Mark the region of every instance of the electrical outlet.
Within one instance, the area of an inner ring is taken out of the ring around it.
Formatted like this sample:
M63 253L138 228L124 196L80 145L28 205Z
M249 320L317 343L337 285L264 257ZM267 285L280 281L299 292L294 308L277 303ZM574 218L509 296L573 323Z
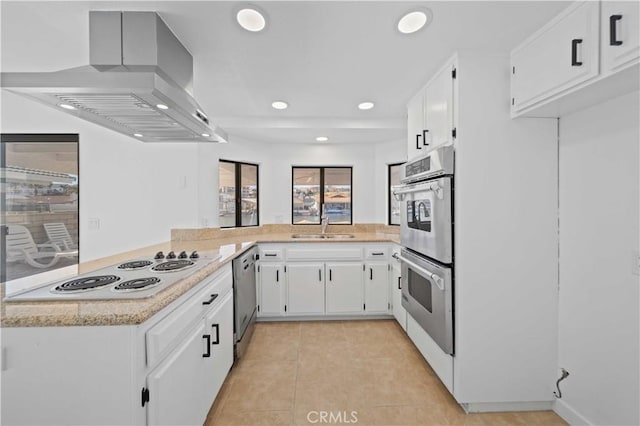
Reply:
M88 229L92 231L96 231L100 229L100 219L98 218L89 218L88 223Z
M201 221L201 226L207 228L205 227L209 227L209 219L207 218L202 218Z
M280 224L284 223L284 219L283 215L276 215L274 219L276 220L274 220L276 224Z

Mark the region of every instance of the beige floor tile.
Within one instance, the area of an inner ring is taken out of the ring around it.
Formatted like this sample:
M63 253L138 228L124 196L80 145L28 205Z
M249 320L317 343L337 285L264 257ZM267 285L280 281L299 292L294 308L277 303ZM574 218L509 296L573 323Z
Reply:
M282 425L291 425L293 421L293 410L279 411L238 411L228 410L214 417L209 418L204 426L235 426Z
M233 368L207 417L207 425L329 424L376 425L566 425L564 421L553 412L530 412L465 414L397 323L391 320L366 320L362 321L326 321L259 323L245 355ZM332 423L321 423L321 415L327 421Z
M294 425L308 425L312 424L319 425L354 425L363 426L358 417L358 413L363 409L347 403L324 403L317 403L309 405L296 405L294 412Z
M228 395L221 405L221 411L254 411L269 410L273 411L293 409L295 386L295 380L280 380L268 382L257 382L254 380L236 379L231 385Z

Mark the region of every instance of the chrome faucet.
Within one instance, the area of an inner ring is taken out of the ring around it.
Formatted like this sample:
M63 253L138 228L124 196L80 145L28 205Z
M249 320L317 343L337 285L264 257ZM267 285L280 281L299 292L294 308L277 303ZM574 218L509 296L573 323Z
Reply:
M326 233L326 229L328 225L328 218L326 214L325 206L323 203L321 206L321 212L322 210L321 217L321 234L325 234Z

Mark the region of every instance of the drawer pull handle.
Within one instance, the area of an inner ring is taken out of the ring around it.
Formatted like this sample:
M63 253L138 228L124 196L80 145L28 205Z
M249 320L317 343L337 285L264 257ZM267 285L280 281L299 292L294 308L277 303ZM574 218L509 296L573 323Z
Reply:
M417 134L416 137L416 149L422 149L421 142L420 144L420 139L422 136L422 134Z
M317 270L319 271L319 281L322 281L322 273L321 269Z
M205 301L202 302L203 305L210 305L218 296L218 294L212 294L209 300Z
M371 254L374 256L380 256L384 255L384 252L372 252Z
M370 280L373 280L373 270L374 269L370 268Z
M267 257L275 257L278 255L275 253L265 253L264 256Z
M211 356L211 348L210 350L211 342L211 336L207 334L202 336L204 338L206 342L205 347L205 352L202 356L203 358L207 358Z
M218 345L220 342L219 328L219 324L212 324L212 326L215 331L215 340L210 344L214 345Z
M329 281L332 281L332 271L333 270L329 269Z
M617 22L618 21L622 19L622 15L611 15L609 19L610 29L610 45L613 46L619 46L623 44L622 40L617 40L616 24Z
M582 61L578 61L578 54L577 49L578 51L578 45L579 45L584 41L581 39L572 39L571 56L571 65L574 66L582 66L583 62Z

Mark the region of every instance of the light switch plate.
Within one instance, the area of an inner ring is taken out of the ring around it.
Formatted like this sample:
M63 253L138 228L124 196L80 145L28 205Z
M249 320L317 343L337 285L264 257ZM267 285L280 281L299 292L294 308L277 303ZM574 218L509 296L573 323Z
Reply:
M100 229L100 219L98 218L89 218L88 223L88 229L92 231L96 231Z

